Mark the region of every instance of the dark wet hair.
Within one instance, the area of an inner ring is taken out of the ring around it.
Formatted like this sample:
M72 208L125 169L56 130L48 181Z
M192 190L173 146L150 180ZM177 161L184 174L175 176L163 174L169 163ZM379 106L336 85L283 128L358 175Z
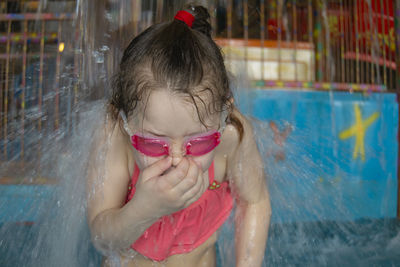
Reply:
M110 112L116 121L121 109L128 117L132 115L139 102L145 101L151 91L162 89L186 96L194 103L200 120L205 126L203 116L200 110L205 110L207 114L228 110L230 122L238 128L240 135L242 135L243 127L238 119L232 116L231 110L232 106L230 100L232 96L223 57L219 48L211 37L211 26L209 22L210 16L206 8L189 4L183 9L193 15L195 19L191 28L183 22L175 19L171 21L153 25L133 39L125 50L119 66L119 70L114 76L112 86L113 92L110 104ZM205 95L212 101L204 101Z

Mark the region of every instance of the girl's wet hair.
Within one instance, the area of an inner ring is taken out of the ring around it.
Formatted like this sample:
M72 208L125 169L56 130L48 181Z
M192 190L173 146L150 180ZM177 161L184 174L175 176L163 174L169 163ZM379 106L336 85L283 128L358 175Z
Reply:
M209 22L210 16L206 8L199 6L188 5L183 9L195 17L191 28L182 21L178 20L153 25L133 39L124 52L119 68L113 79L113 92L110 104L110 111L114 119L117 120L119 112L123 111L128 117L132 115L140 102L146 102L151 90L169 90L173 93L187 97L195 105L200 122L206 126L204 122L204 115L228 110L228 120L237 127L242 136L243 127L238 119L231 115L232 104L230 100L232 96L222 54L219 48L211 37L211 26Z

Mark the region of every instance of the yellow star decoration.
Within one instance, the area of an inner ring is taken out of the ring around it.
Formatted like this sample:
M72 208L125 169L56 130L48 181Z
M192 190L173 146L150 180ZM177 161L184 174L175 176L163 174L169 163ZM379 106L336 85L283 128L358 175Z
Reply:
M339 133L339 138L343 140L354 136L356 137L355 145L353 153L353 159L357 158L360 153L362 161L365 161L365 154L364 139L367 128L379 117L379 112L375 112L370 116L367 119L363 120L360 108L358 104L354 105L355 118L356 120L354 125L347 129Z

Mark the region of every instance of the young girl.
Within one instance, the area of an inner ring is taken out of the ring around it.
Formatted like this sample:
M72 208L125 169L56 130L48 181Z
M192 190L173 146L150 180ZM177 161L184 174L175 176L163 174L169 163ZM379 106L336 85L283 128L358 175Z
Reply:
M248 267L262 265L271 212L261 159L253 137L253 132L249 121L234 107L228 79L220 50L211 37L208 11L202 6L190 6L184 10L178 12L173 21L154 25L133 39L125 51L114 83L113 94L110 104L109 115L104 132L96 138L88 178L88 220L95 246L106 255L103 265L110 266L115 254L123 266L216 266L215 244L219 228L229 216L235 202L236 265ZM99 162L102 151L106 154L104 163Z

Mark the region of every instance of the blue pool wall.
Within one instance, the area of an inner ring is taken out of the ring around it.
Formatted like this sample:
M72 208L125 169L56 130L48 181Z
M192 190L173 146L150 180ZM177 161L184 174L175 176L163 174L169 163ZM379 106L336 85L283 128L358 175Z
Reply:
M270 155L261 154L265 159L270 190L273 213L272 222L314 221L319 220L349 221L364 218L396 218L398 186L397 172L398 152L398 104L394 93L374 93L370 94L341 92L248 89L237 94L239 108L253 119L257 136L272 136L268 122L274 122L282 132L289 125L292 129L283 147L280 148L285 155L285 160L279 161L269 159ZM356 125L356 109L362 114L359 120L365 124L369 118L373 122L367 127L361 143L365 150L364 159L359 152L353 155L356 146L356 135L346 139L340 138L340 133ZM264 142L263 138L258 142L263 154L268 148L262 146ZM256 127L264 122L264 127Z

